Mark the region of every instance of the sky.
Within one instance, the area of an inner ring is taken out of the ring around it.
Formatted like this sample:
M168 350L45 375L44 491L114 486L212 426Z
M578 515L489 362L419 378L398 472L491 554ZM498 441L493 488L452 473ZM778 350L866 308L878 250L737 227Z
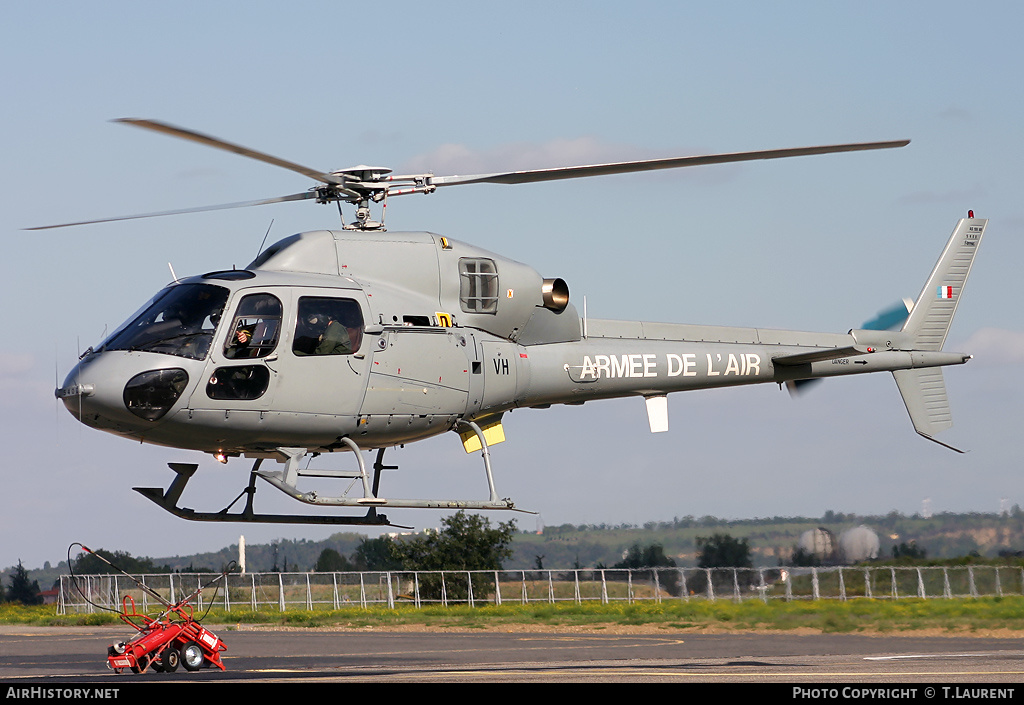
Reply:
M669 433L651 434L641 398L511 413L504 424L508 441L491 449L498 492L537 514L516 514L519 526L640 523L690 515L736 518L901 511L997 511L1002 503L1023 503L1024 319L1013 297L1024 252L1024 116L1023 7L1011 2L789 3L353 3L310 1L299 8L271 2L17 3L5 9L0 55L4 90L0 281L5 335L0 342L0 432L4 449L0 566L60 561L73 542L154 557L180 555L284 537L322 539L334 528L192 524L165 514L129 488L169 483L168 461L201 463L182 504L217 511L233 499L249 477L244 459L222 466L196 453L138 444L79 425L52 396L81 351L96 343L171 279L169 263L179 277L247 264L264 240L337 225L336 211L307 202L34 232L32 226L295 194L312 185L293 172L113 122L122 116L164 120L322 170L368 164L449 174L862 141L912 139L907 148L518 186L476 185L391 200L389 230L429 230L500 253L567 281L578 309L585 295L590 317L846 332L920 289L957 220L970 209L991 222L945 348L976 355L945 374L955 425L941 439L970 452L960 456L915 435L890 374L830 380L796 401L773 385L671 395ZM392 496L485 498L487 489L479 456L466 456L454 433L387 452L401 468L383 479ZM389 511L392 521L420 528L439 525L441 514L432 510ZM267 511L297 510L268 486L258 495Z

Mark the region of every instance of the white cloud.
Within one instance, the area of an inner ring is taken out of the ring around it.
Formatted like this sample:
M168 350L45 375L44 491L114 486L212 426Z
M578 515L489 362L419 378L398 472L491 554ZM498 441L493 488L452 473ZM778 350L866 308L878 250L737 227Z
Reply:
M975 332L962 347L975 356L975 361L987 365L998 365L1024 362L1024 331L1019 331L991 328L984 328Z
M33 368L34 364L34 359L33 355L25 353L20 354L0 353L0 379L13 378L19 377Z
M484 150L476 150L464 144L446 144L410 160L402 169L417 172L432 171L436 174L472 174L601 163L646 158L650 156L633 147L603 143L593 137L581 137L572 139L558 139L542 143L531 143L523 142L500 145Z

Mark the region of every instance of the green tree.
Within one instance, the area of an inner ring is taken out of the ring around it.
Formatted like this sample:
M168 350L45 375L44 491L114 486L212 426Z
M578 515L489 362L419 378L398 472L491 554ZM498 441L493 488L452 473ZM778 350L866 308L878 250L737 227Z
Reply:
M649 577L654 581L653 569L677 567L675 560L665 555L663 545L656 543L644 547L634 543L628 550L623 560L612 566L615 570L626 568L635 570L652 569ZM666 588L670 595L677 596L681 593L680 579L678 571L658 571L658 583Z
M119 569L130 574L140 574L167 573L172 572L168 566L155 566L151 558L136 558L125 552L119 551L111 552L100 548L90 553L81 553L74 562L73 572L77 574L110 574L118 572L97 556L101 556Z
M821 565L821 560L813 552L808 550L801 546L794 547L794 549L788 565L802 567L816 567Z
M332 548L325 548L321 552L314 567L314 572L325 572L352 571L354 568L349 559L343 556L336 550Z
M390 536L382 536L375 539L363 539L353 555L352 562L356 570L365 571L381 571L400 570L404 568L403 560L399 552L397 543Z
M752 567L749 548L747 539L736 539L727 534L717 532L710 537L696 537L697 547L701 550L698 564L700 568Z
M441 531L423 534L410 541L394 542L405 571L477 571L500 570L504 561L512 556L511 545L516 529L514 520L502 523L493 528L489 519L476 514L468 514L462 511L442 519ZM447 576L444 580L444 595L451 599L465 599L468 595L468 580L462 576ZM420 578L420 594L427 599L439 599L442 594L441 576L425 575ZM488 588L493 589L493 578L477 575L472 577L475 595Z
M25 605L36 605L42 602L38 582L34 580L30 581L27 570L23 566L20 559L11 577L6 596L7 600L11 602L19 602Z
M925 560L927 553L925 549L918 547L915 541L911 540L909 543L905 542L892 547L892 554L894 559Z
M746 539L736 539L725 533L716 533L709 537L696 537L696 544L700 551L698 563L699 568L710 569L712 583L716 592L731 591L734 585L734 580L741 581L740 574L728 569L752 568L749 545ZM688 587L695 592L706 592L708 573L703 571L696 574Z

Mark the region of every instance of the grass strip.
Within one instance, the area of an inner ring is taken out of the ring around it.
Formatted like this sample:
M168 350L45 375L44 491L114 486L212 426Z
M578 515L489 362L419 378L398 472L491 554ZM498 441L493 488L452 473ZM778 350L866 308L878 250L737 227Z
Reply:
M929 630L961 634L1002 630L1024 632L1024 596L966 599L908 599L892 600L860 599L845 601L774 601L767 604L756 599L743 602L693 600L634 603L616 602L507 604L474 607L458 606L429 606L418 609L408 606L310 610L210 611L203 620L206 624L224 626L263 624L289 627L374 629L405 628L448 629L577 628L644 627L655 631L720 629L739 631L760 631L806 629L830 633L893 633ZM18 624L42 626L91 626L121 623L116 614L108 612L57 615L53 606L28 607L15 604L0 605L0 624Z

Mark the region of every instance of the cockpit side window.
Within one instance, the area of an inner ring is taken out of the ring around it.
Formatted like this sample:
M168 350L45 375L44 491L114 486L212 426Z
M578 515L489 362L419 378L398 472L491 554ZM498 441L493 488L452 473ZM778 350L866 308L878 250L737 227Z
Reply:
M205 359L212 343L215 330L223 312L229 292L227 288L206 284L183 284L170 287L161 292L129 322L120 327L102 346L105 350L123 350L161 353L194 359Z
M498 276L494 260L486 258L460 258L459 262L460 282L460 303L463 311L469 313L496 313L498 298Z
M296 329L293 342L293 353L298 356L327 355L343 355L355 353L360 347L363 335L364 323L361 309L355 300L329 297L299 297Z
M248 359L266 357L276 348L280 335L282 315L281 301L271 294L260 293L245 295L239 303L225 343L224 356L233 359Z

